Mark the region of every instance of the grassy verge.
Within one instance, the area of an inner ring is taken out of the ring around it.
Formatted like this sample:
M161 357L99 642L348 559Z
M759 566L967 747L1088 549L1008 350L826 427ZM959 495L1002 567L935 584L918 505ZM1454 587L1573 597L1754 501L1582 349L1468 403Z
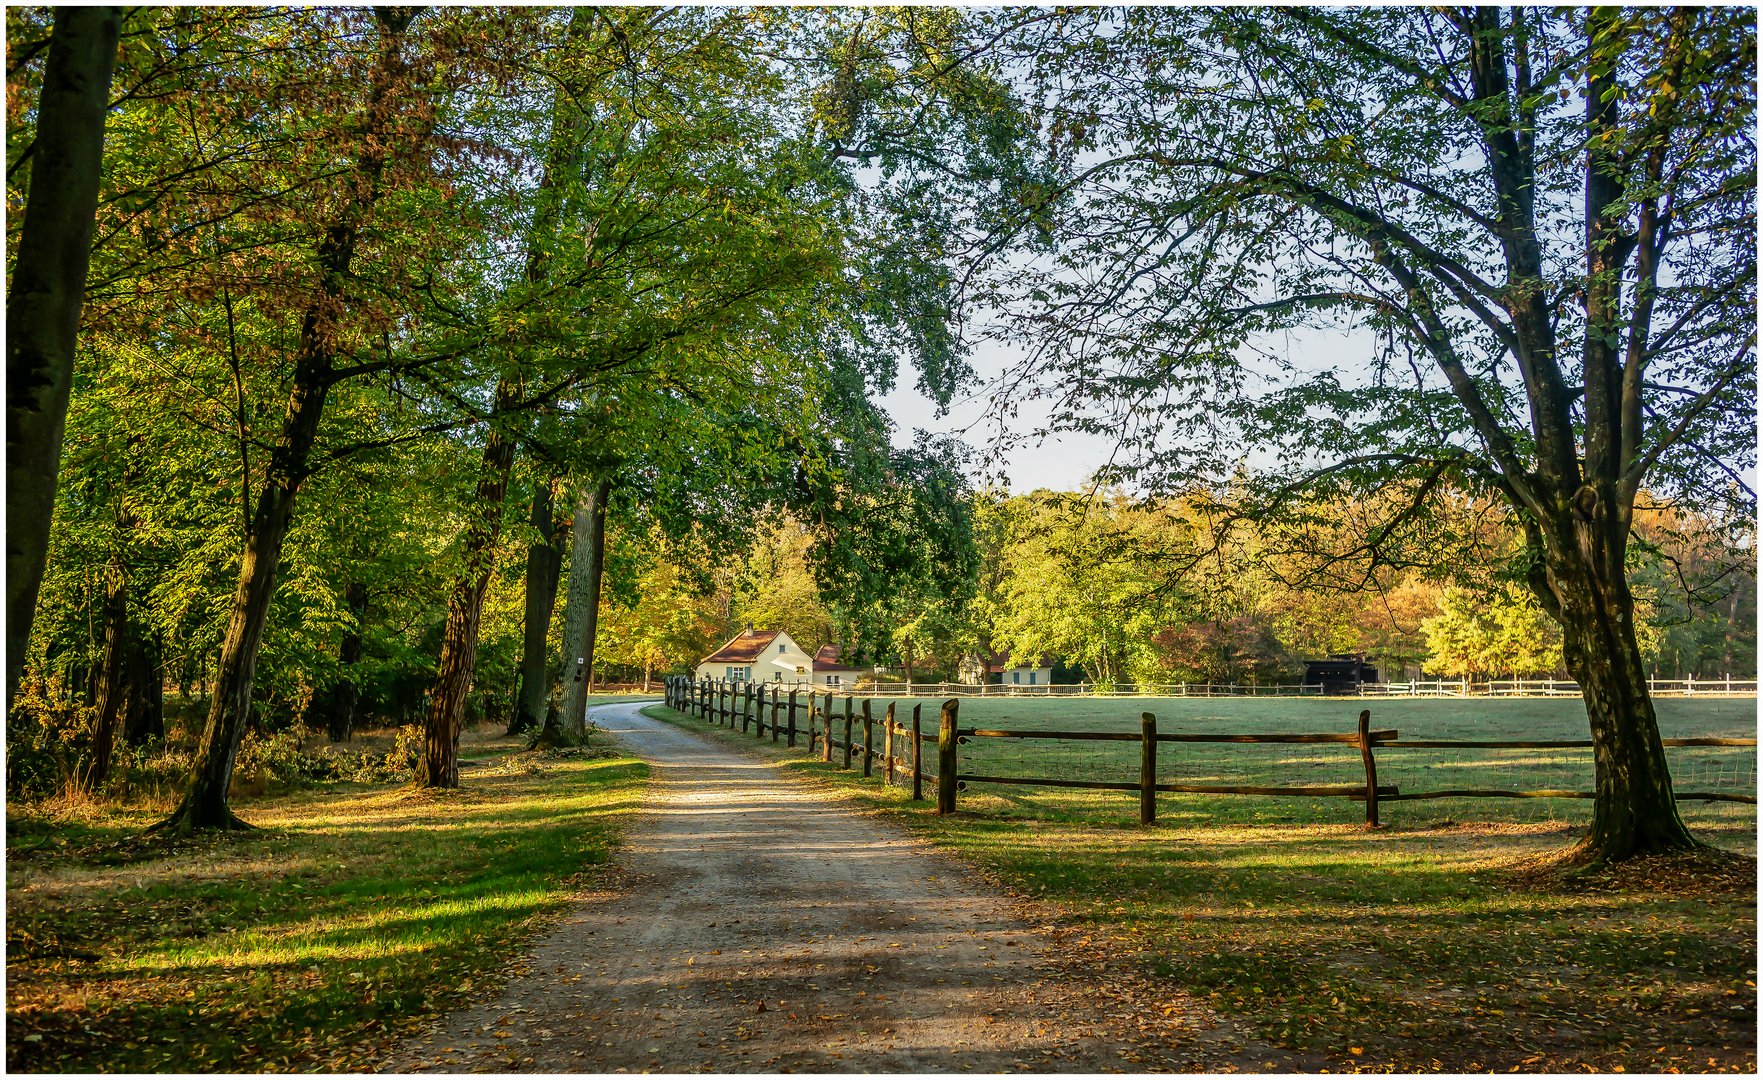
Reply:
M1303 1054L1319 1068L1382 1071L1754 1071L1757 1061L1755 866L1690 874L1679 865L1636 869L1616 878L1560 884L1520 872L1524 861L1568 846L1577 827L1567 822L1493 823L1402 822L1375 832L1334 820L1323 801L1286 800L1278 822L1254 820L1239 809L1248 798L1189 796L1174 801L1164 823L1148 830L1128 822L1129 802L1111 817L1085 817L994 794L963 792L960 815L939 819L903 792L659 707L649 714L785 760L787 768L830 784L991 871L1015 891L1057 911L1064 930L1060 948L1087 961L1150 976L1167 997L1122 1004L1152 1016L1192 995L1260 1040ZM1752 834L1720 836L1737 848L1755 850Z
M589 867L602 862L641 795L646 766L599 747L554 756L526 751L519 741L478 735L462 746L462 788L427 794L387 784L338 783L286 796L245 801L237 808L264 831L168 843L138 835L164 808L92 807L56 813L8 807L7 1067L11 1071L358 1071L370 1066L386 1044L440 1010L480 997L507 973L518 945L567 909Z

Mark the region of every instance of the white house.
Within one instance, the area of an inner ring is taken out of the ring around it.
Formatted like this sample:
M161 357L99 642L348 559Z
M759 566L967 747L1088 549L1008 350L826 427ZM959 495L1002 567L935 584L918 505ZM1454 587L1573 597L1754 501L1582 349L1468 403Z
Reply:
M1033 666L1014 661L1007 653L993 658L982 666L980 657L970 656L963 661L959 675L962 682L1030 686L1044 686L1051 683L1053 658L1043 657Z
M749 627L697 664L695 678L799 684L809 682L815 669L815 658L808 655L783 631L757 630Z
M812 665L813 677L812 685L816 688L850 688L855 682L858 675L865 672L865 668L848 665L841 661L839 647L828 643L816 652Z

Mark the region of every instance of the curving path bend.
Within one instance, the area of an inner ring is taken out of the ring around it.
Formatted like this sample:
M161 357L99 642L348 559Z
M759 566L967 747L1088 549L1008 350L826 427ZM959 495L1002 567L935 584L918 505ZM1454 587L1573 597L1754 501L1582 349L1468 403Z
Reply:
M607 883L543 942L497 1000L459 1010L397 1050L382 1068L389 1071L728 1072L1116 1071L1143 1067L1049 959L1042 942L1007 905L952 861L806 780L785 775L774 762L742 753L640 714L639 703L597 707L592 718L655 767L643 813L632 826Z

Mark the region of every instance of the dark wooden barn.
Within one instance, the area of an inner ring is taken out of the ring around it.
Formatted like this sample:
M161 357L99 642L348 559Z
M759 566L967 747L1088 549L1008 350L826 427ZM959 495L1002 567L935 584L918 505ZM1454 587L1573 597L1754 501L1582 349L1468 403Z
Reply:
M1320 686L1320 692L1325 695L1356 694L1362 684L1379 682L1379 676L1376 667L1365 662L1362 656L1342 655L1332 655L1326 659L1305 661L1304 686Z

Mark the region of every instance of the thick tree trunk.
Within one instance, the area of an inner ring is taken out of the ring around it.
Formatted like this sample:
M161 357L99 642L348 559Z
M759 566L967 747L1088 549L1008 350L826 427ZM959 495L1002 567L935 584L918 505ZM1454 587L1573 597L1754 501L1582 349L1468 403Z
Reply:
M150 637L144 627L136 626L130 635L126 662L128 691L127 714L124 726L124 740L130 747L139 747L164 738L162 647L156 633Z
M475 656L484 598L494 570L506 494L515 452L514 440L492 427L485 443L473 514L464 540L464 566L452 589L436 681L432 689L424 724L425 738L424 753L412 776L415 787L458 787L457 751L467 700L475 669ZM520 397L514 379L505 377L497 383L495 416L503 414Z
M128 645L127 574L120 550L112 553L106 573L106 595L103 620L104 647L100 666L93 737L93 764L85 782L88 790L97 790L107 778L115 742L116 722L124 696L124 660Z
M180 805L154 829L177 831L250 828L229 809L228 794L239 744L250 716L252 688L282 548L290 526L299 485L304 479L331 381L338 336L335 320L345 306L346 282L359 231L378 197L387 147L391 85L404 68L399 39L412 13L379 8L382 53L368 101L355 194L319 245L317 263L321 275L317 292L304 314L293 361L293 385L283 426L273 449L245 543L229 625L221 647L206 725L194 758L189 786Z
M57 7L39 100L30 179L7 300L7 465L6 564L7 595L6 698L13 699L26 655L46 558L73 366L100 183L104 121L120 28L119 7Z
M556 519L554 504L558 478L554 476L540 481L535 486L531 523L542 539L528 548L523 644L519 694L507 734L539 729L544 723L550 686L547 650L549 627L554 612L563 559L563 531Z
M1679 815L1633 623L1633 605L1626 581L1618 577L1612 588L1600 588L1591 582L1566 584L1556 579L1556 595L1560 597L1566 667L1582 688L1594 747L1595 791L1593 826L1580 847L1580 855L1591 862L1617 861L1641 854L1698 847Z
M604 550L605 509L611 486L610 478L602 478L596 485L583 484L579 491L572 530L571 568L565 609L562 660L558 675L561 727L565 734L578 740L586 733L586 698L593 664Z
M1531 588L1562 626L1564 665L1582 688L1593 745L1595 793L1592 828L1574 854L1577 860L1595 864L1622 860L1638 855L1699 847L1679 816L1635 628L1633 596L1626 576L1627 516L1611 493L1589 484L1580 487L1555 520L1530 536L1532 550L1542 549L1542 558L1532 566Z

